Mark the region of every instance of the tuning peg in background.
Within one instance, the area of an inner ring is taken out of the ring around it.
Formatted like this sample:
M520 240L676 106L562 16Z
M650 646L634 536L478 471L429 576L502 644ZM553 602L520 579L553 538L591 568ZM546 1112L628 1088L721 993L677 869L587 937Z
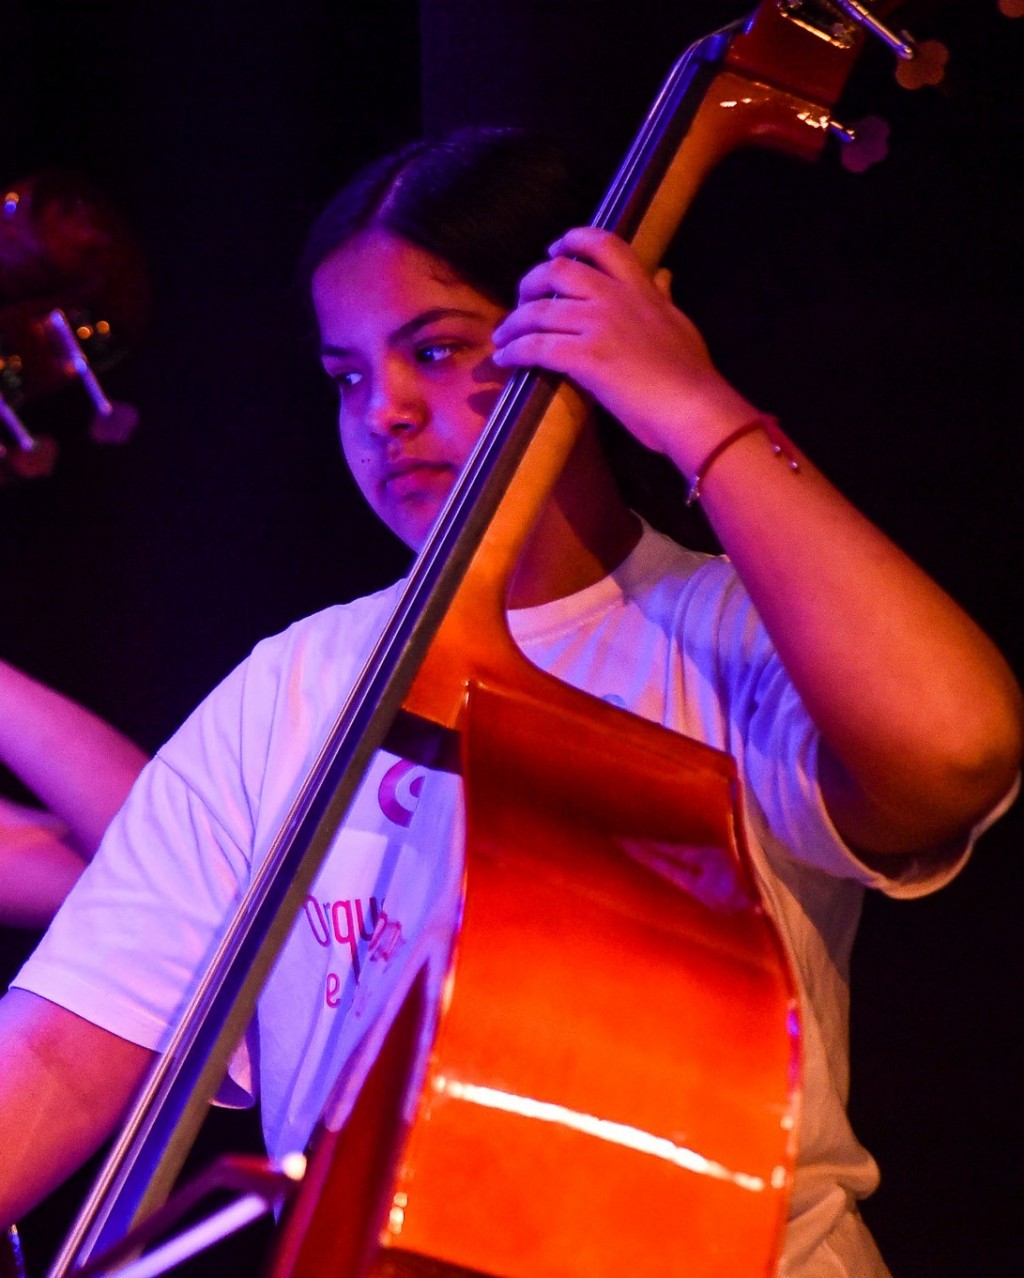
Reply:
M93 441L100 444L124 444L130 437L139 423L139 412L134 406L123 402L107 401L108 411L98 411L90 423L89 434Z
M19 449L23 451L30 451L36 446L36 441L26 428L17 414L2 395L0 395L0 421L3 425Z
M53 473L58 455L58 444L49 436L42 435L33 440L31 448L5 448L0 444L0 487L9 481L49 477Z
M107 398L63 310L56 308L46 316L46 325L66 360L68 372L78 377L94 405L96 412L90 426L90 435L93 440L104 443L123 443L128 439L138 423L139 416L135 407L122 403L114 403Z
M0 421L10 438L11 446L7 447L0 439L0 487L11 478L24 479L47 477L52 473L55 465L58 449L54 440L48 436L35 437L26 428L18 416L4 398L0 395Z

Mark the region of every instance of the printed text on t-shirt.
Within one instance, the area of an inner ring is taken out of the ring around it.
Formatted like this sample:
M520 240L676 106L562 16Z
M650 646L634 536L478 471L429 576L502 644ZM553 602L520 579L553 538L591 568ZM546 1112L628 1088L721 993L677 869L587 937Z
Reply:
M383 911L383 904L373 895L366 901L359 899L320 902L310 894L305 902L305 915L317 944L325 948L335 945L348 946L354 976L358 980L365 944L370 941Z

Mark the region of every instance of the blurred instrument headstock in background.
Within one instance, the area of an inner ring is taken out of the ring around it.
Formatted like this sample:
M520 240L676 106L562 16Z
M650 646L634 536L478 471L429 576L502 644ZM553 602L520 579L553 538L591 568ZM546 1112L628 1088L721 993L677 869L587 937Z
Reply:
M53 399L75 381L86 391L89 436L98 443L124 442L138 423L134 407L110 401L96 376L115 365L138 340L146 324L149 304L148 280L143 256L132 230L111 202L80 175L62 170L47 170L3 185L0 209L0 484L51 474L60 447L51 432L52 414L47 416L46 433L37 432L32 422L36 402ZM69 418L82 415L69 409Z

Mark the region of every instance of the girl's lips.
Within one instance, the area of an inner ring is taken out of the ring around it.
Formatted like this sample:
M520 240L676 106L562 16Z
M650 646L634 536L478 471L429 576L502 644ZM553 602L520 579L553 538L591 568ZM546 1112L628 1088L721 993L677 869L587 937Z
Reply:
M414 495L426 488L434 488L439 478L450 478L453 469L446 463L423 461L410 459L391 465L384 474L384 485L388 492L401 497Z

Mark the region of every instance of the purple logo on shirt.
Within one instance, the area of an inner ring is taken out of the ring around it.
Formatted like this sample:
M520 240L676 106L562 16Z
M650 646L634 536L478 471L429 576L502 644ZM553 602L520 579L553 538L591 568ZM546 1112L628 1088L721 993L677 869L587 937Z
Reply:
M388 820L403 827L409 825L418 802L426 773L423 767L407 760L400 760L385 773L378 790L378 800L381 811Z

